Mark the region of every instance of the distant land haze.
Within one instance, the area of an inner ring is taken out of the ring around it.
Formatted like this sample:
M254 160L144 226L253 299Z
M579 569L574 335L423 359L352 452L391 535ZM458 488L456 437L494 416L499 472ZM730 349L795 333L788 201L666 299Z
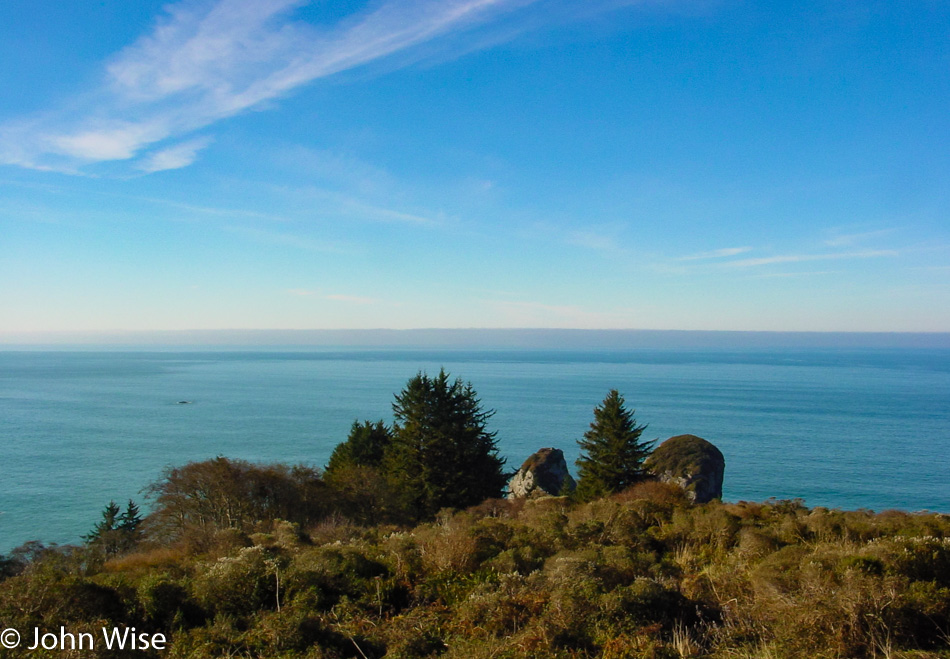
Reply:
M289 348L388 348L577 349L581 350L692 349L820 348L871 349L908 348L950 349L950 332L787 332L765 331L652 330L535 329L442 329L425 329L199 330L84 332L0 332L0 349L57 349L89 347L139 348L186 347L247 349L272 347Z

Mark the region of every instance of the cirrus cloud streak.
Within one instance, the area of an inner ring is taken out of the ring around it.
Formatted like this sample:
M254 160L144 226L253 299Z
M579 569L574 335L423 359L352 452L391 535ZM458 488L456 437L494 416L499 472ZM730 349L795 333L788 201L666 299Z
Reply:
M70 107L0 125L0 162L30 168L77 172L94 163L140 159L134 168L147 172L183 167L191 163L208 141L188 139L191 133L279 98L312 81L349 70L454 32L466 29L536 0L388 0L367 13L350 17L332 26L318 26L295 17L295 10L308 3L301 0L219 0L211 3L188 0L170 6L152 31L118 53L105 68L103 84Z
M899 256L899 252L895 250L867 250L861 251L814 254L797 254L777 255L765 257L741 259L726 262L721 265L734 268L743 268L763 266L775 264L821 261L830 261L852 259L861 259Z

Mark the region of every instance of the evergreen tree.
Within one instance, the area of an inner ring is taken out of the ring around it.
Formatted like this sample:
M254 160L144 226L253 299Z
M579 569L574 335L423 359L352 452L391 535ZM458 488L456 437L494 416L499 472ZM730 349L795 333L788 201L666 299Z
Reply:
M374 423L367 421L361 423L354 421L346 441L336 446L325 469L328 478L346 467L366 467L377 468L381 465L385 451L392 439L392 434L389 428L381 420Z
M126 537L127 544L130 545L138 541L141 532L139 528L142 521L139 507L130 499L124 512L118 518L117 529L123 533Z
M381 476L383 457L392 440L392 430L381 420L375 423L368 421L361 422L354 421L346 441L336 446L324 471L324 481L330 488L337 511L347 518L361 524L377 524L383 521L403 521L398 501L388 480Z
M133 546L140 538L139 526L142 520L139 512L139 508L130 498L126 510L122 512L120 506L111 500L102 511L102 520L96 524L91 532L83 538L89 546L93 546L101 550L106 557L112 556Z
M96 524L91 532L82 538L88 542L86 543L92 544L103 539L116 530L118 525L121 508L114 501L110 501L105 507L102 512L102 520Z
M82 537L89 545L98 548L106 557L114 555L120 550L122 532L119 529L121 507L111 500L102 511L102 518L88 535Z
M460 378L452 382L443 369L439 375L433 378L421 372L410 380L393 402L395 421L392 440L384 459L384 471L410 514L418 519L430 517L444 507L464 508L502 495L508 476L503 470L504 460L497 455L496 433L487 431L487 421L494 414L493 410L484 411L470 383L463 383Z
M576 494L581 500L587 500L624 490L644 478L642 464L652 450L654 442L640 440L646 425L637 426L634 411L625 409L624 399L617 390L611 390L603 401L594 411L594 419L584 437L579 443L582 453L577 462L579 477Z

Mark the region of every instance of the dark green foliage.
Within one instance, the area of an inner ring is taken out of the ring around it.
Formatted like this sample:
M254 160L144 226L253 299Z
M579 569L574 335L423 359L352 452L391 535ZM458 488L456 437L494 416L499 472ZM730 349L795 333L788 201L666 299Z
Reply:
M14 576L20 573L25 566L11 557L0 555L0 581L11 576Z
M381 420L374 423L367 421L361 423L354 421L346 441L336 446L326 467L324 478L329 487L333 490L337 511L349 519L359 523L375 524L384 521L401 521L403 517L396 501L396 495L389 483L382 475L380 469L385 453L392 441L392 432Z
M357 601L367 607L389 607L393 583L387 579L389 575L387 567L378 561L351 547L337 548L331 545L302 552L286 574L285 580L288 599L305 605L312 610L328 611L339 603L342 598Z
M393 406L395 421L392 441L384 459L384 472L398 493L406 510L417 519L430 518L442 508L465 508L502 495L508 476L503 470L504 460L498 456L494 432L488 432L486 423L494 411L484 411L470 383L463 383L460 378L452 382L443 369L438 376L431 378L422 372L410 380L396 397Z
M332 475L343 468L355 466L375 468L379 468L382 463L384 454L392 439L392 431L381 420L374 423L367 421L361 423L354 421L346 441L336 446L325 469L325 475L328 479L332 479Z
M136 594L145 624L152 630L169 630L183 626L194 626L202 623L204 618L200 610L182 583L166 574L155 573L148 575L139 583Z
M110 501L105 507L102 512L102 520L96 524L91 532L84 537L88 544L98 542L117 529L119 522L119 516L121 512L121 508L114 501Z
M142 521L138 507L133 501L129 500L125 511L121 513L121 508L114 501L110 501L103 510L101 521L96 524L91 532L83 538L89 546L105 557L110 557L133 547L139 540L141 536L139 528Z
M10 551L7 556L0 556L0 580L21 574L34 562L38 562L51 555L57 554L55 546L47 547L44 543L37 541L28 541Z
M303 610L291 609L281 614L263 613L250 629L244 629L237 619L226 616L218 617L212 625L192 629L175 634L172 646L166 656L175 659L219 659L223 657L253 657L263 659L288 659L292 657L311 659L376 659L384 654L376 645L360 636L350 635L331 629L328 622Z
M652 449L653 441L641 441L640 437L646 425L638 426L634 417L634 412L626 410L623 398L617 390L611 390L601 404L594 409L594 419L584 437L579 443L582 453L576 464L579 470L579 478L576 495L580 500L590 500L597 497L619 492L643 480L643 464Z
M24 543L13 549L10 553L9 558L15 562L22 564L28 564L54 555L58 555L58 549L55 543L47 545L39 541L32 540Z
M238 616L249 615L258 610L276 608L277 604L277 590L276 567L262 547L256 546L242 549L234 556L220 559L196 578L193 586L196 598L205 610L218 615L231 615Z
M581 504L561 498L519 502L493 501L464 511L438 514L438 521L404 528L340 526L333 532L315 528L309 542L298 539L291 524L271 521L240 544L212 553L150 541L129 553L90 566L81 551L54 550L35 544L14 552L26 565L20 574L0 582L0 619L5 627L93 630L115 623L169 634L168 659L216 659L224 656L287 659L387 657L504 658L689 657L712 659L762 657L950 659L946 645L950 616L950 519L942 515L811 510L796 501L694 505L671 485L647 480L621 494ZM114 656L97 650L90 659L110 659Z
M135 539L139 533L139 527L142 521L139 508L131 498L128 502L126 509L118 519L118 524L117 528Z
M621 586L616 589L616 601L627 620L640 626L656 623L669 626L676 622L691 623L695 621L697 606L676 590L664 587L654 579L638 576L629 586Z
M398 523L407 521L409 517L400 505L397 490L390 481L383 476L379 469L354 465L347 465L338 468L326 476L326 482L332 493L336 513L355 523L372 525L385 522Z
M111 501L82 548L27 543L0 560L0 627L98 633L103 626L118 625L167 633L172 645L166 653L134 652L145 659L215 659L234 656L262 659L476 658L701 657L711 659L762 657L950 659L950 519L946 515L809 509L800 501L694 505L681 486L652 479L640 480L640 468L650 446L616 390L596 409L580 463L584 496L515 501L495 499L506 481L487 419L470 385L441 374L434 379L419 373L396 398L393 431L378 423L357 423L334 456L326 483L314 469L217 459L168 470L151 489L157 509L144 521L131 500L124 512ZM682 466L697 456L676 450L666 463ZM97 649L89 659L112 659L128 655ZM406 522L413 517L430 520L413 527ZM0 647L0 659L17 656Z

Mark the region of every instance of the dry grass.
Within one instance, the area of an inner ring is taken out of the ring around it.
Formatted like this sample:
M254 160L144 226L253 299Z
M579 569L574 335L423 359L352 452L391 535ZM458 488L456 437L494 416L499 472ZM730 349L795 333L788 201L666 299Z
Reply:
M187 550L182 547L176 546L172 547L160 547L124 555L107 561L103 566L102 571L109 573L132 573L159 570L165 568L180 567L188 557Z

